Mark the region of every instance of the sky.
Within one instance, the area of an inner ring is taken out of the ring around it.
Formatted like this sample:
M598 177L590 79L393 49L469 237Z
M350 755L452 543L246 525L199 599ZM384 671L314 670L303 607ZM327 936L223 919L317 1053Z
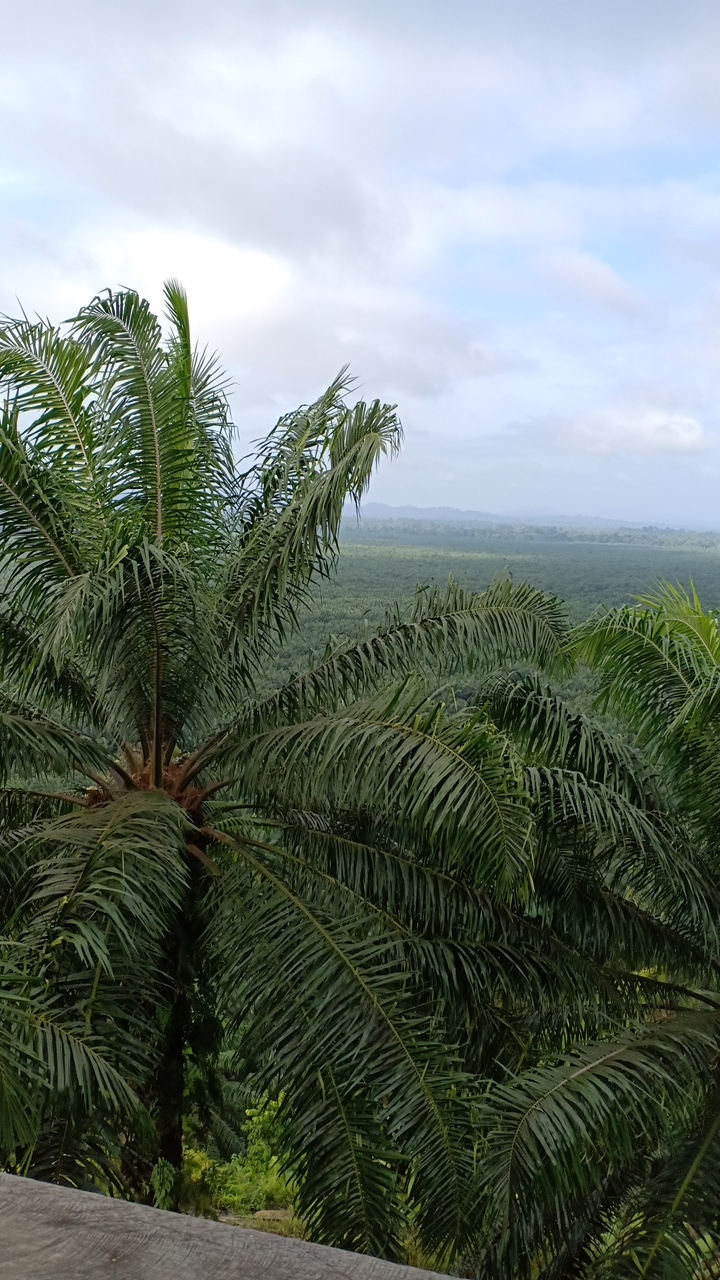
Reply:
M369 497L391 505L448 506L521 515L575 514L720 529L720 6L716 0L443 0L93 0L3 0L0 46L0 311L67 318L105 286L133 286L161 308L162 279L179 276L188 290L195 337L219 351L232 379L232 411L242 449L292 406L313 399L349 363L361 396L397 402L406 437L401 458L380 468Z

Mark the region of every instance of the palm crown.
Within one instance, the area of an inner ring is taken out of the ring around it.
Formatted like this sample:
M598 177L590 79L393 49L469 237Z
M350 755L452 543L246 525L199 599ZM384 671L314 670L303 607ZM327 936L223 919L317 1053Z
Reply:
M234 463L224 379L215 360L191 344L185 294L172 282L166 286L169 337L137 293L100 295L62 330L23 319L0 329L0 376L6 393L0 436L0 615L2 788L2 1007L0 1139L6 1168L144 1196L157 1158L179 1170L188 1113L232 1150L231 1097L248 1080L282 1098L286 1154L298 1179L300 1206L316 1237L396 1256L410 1208L428 1245L445 1248L467 1236L465 1192L472 1158L470 1084L459 1043L486 960L477 939L493 927L487 902L520 902L528 895L535 848L533 808L519 753L483 710L450 716L417 671L468 664L487 669L510 657L552 664L564 640L558 604L529 588L501 583L476 596L456 588L421 593L411 616L391 615L381 633L333 650L274 694L257 696L264 667L292 629L312 582L332 571L344 503L360 498L379 459L398 449L401 428L391 405L345 402L342 376L314 403L280 420L245 471Z

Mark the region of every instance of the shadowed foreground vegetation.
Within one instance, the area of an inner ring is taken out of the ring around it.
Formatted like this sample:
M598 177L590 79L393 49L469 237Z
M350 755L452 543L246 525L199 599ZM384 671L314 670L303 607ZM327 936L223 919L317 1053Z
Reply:
M720 1265L719 946L720 635L695 596L674 590L582 620L589 610L563 606L554 591L496 574L497 560L447 583L448 564L414 595L397 588L398 606L343 632L301 669L297 625L309 626L307 608L336 571L343 506L362 497L377 462L401 444L394 406L348 402L342 378L314 403L284 417L242 467L234 461L223 378L215 360L192 345L185 294L172 282L166 288L168 335L136 293L103 293L62 329L24 319L0 329L0 377L5 398L0 435L0 822L0 1154L5 1170L188 1212L245 1215L293 1207L292 1228L315 1240L480 1277L712 1276ZM577 663L593 674L583 697L563 698Z

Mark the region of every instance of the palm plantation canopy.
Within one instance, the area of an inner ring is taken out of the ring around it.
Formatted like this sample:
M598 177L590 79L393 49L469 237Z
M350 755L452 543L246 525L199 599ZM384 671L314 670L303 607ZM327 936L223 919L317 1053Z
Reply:
M0 330L0 373L5 397L0 440L0 617L2 786L0 1076L0 1144L5 1169L147 1199L164 1177L167 1203L181 1201L183 1137L189 1132L232 1153L235 1117L251 1096L279 1099L283 1155L296 1181L298 1209L314 1239L401 1258L410 1228L425 1248L477 1275L638 1274L664 1274L714 1256L720 1152L715 1062L720 1040L715 856L720 648L715 621L680 596L616 614L570 639L559 602L529 587L501 581L483 592L420 590L412 615L391 614L380 633L330 647L322 659L270 694L267 667L292 630L315 582L333 571L344 504L360 498L380 457L396 453L401 433L393 406L346 402L346 381L279 422L246 466L234 462L224 380L215 360L192 346L184 292L173 282L165 288L170 336L135 292L103 293L62 329L22 319ZM574 711L542 681L568 664L573 647L599 669L613 721ZM475 684L475 704L460 711L439 683L460 670ZM635 743L616 718L626 713Z

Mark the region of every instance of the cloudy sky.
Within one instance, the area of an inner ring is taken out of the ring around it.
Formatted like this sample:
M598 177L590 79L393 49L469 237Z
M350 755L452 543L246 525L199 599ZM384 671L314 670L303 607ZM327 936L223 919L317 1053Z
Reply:
M26 0L21 6L3 0L0 50L0 310L66 316L108 283L136 286L159 304L162 278L176 274L188 287L197 338L219 348L234 378L233 407L241 438L248 441L292 405L315 395L348 362L364 395L397 401L407 434L403 458L380 472L370 494L375 501L553 515L561 512L720 527L720 8L716 0L257 0Z

